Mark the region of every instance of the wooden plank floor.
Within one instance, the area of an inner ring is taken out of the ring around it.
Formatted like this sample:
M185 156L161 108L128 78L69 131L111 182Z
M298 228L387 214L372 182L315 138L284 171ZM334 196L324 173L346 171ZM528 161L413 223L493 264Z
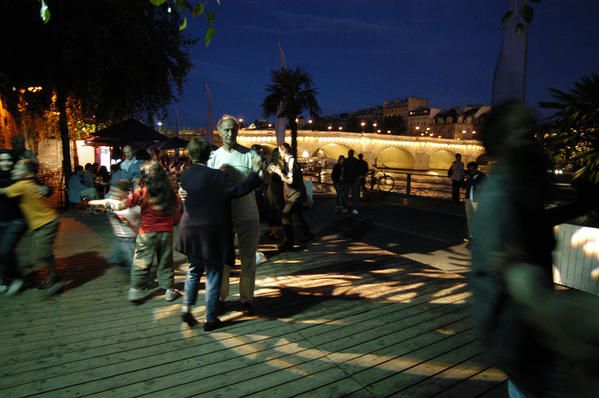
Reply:
M105 217L72 212L65 215L57 242L59 269L70 282L66 291L57 297L45 299L39 291L30 288L14 298L0 297L2 310L0 358L0 396L94 397L235 397L240 396L381 397L392 396L415 397L505 397L505 375L483 363L473 331L467 302L469 295L464 276L436 269L371 246L330 235L297 252L276 254L270 245L261 245L271 260L258 268L256 294L257 317L245 317L238 311L236 278L232 281L230 302L232 311L223 316L226 326L211 333L183 325L179 320L180 300L167 304L158 290L145 304L135 306L126 301L128 275L119 269L109 267L103 259L112 238ZM27 241L20 248L22 261L27 262ZM203 306L193 310L199 320L203 315ZM179 271L175 279L182 288L183 274ZM183 258L176 257L177 265L183 265Z

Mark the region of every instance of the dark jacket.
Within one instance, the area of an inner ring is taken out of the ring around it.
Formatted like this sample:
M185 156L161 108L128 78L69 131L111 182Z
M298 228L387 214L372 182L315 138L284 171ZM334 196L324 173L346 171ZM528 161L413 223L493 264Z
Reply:
M351 183L355 182L358 178L360 174L360 167L359 160L354 157L349 157L345 159L343 167L344 169L344 183Z
M338 163L334 165L331 176L332 180L334 184L337 184L343 181L344 168L342 164Z
M482 184L486 179L486 175L482 172L478 170L471 174L467 172L466 177L464 184L466 189L465 198L470 200L470 192L473 191L473 201L478 203Z
M222 171L201 165L193 165L181 175L181 187L187 191L183 214L180 222L178 239L175 246L176 250L187 255L192 256L214 265L228 264L232 266L234 259L234 254L230 200L247 194L260 185L261 181L257 173L253 172L244 180L240 181L235 180Z
M0 221L10 221L23 218L23 216L19 207L19 198L9 198L4 195L0 195ZM0 188L4 188L9 186L13 184L9 172L0 172Z

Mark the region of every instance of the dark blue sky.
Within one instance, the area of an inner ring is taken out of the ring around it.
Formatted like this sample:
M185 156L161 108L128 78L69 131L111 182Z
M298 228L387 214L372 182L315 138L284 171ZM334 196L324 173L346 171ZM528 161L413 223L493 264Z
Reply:
M474 103L489 104L494 69L501 41L500 20L508 7L505 0L223 0L222 5L216 8L216 33L210 47L206 48L199 42L191 51L194 67L190 74L182 97L177 106L182 127L204 127L207 119L207 98L203 88L205 81L213 93L213 113L215 120L223 113L230 113L251 120L262 117L260 105L265 95L265 86L270 82L270 69L281 67L276 42L280 41L285 52L288 66L305 65L319 90L318 99L324 115L383 104L383 100L413 95L429 98L431 106L443 108ZM529 52L527 102L533 106L540 100L549 100L548 87L568 89L581 75L599 71L599 0L542 0L540 4L534 4L535 17L529 33ZM203 33L204 25L199 21L193 21L190 33Z

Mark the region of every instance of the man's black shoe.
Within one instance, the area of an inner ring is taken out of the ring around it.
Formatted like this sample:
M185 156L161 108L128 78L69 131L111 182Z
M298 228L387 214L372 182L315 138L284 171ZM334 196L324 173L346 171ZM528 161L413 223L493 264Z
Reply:
M216 320L211 322L205 322L203 326L203 330L207 332L209 332L218 328L222 326L222 323L217 317Z
M244 315L250 316L254 316L256 313L251 303L242 303L242 311Z
M192 327L198 324L198 322L192 314L191 312L183 312L181 315L181 320L185 323L190 327Z

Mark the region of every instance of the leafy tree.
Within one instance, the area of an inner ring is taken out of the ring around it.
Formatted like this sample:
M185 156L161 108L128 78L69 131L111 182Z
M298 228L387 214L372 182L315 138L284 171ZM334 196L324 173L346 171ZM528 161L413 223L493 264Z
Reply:
M271 72L272 83L266 87L267 95L262 104L262 109L265 117L274 116L287 118L291 132L292 142L291 146L294 155L297 155L297 124L295 120L305 109L310 113L310 117L315 118L320 112L320 108L316 99L317 91L308 72L302 67L295 68L282 68Z
M99 123L163 110L181 91L185 77L191 66L187 48L193 42L179 30L181 19L179 15L166 13L145 0L120 0L90 1L66 0L47 1L53 12L53 18L45 25L39 17L39 10L35 2L0 0L0 34L7 39L3 51L11 56L2 58L0 73L6 75L11 85L18 88L34 86L42 87L41 91L31 94L38 99L29 102L32 110L46 111L55 95L64 157L63 169L67 177L70 173L68 103L76 104L84 120ZM22 25L28 26L25 33Z
M208 9L207 8L208 1L200 1L174 0L170 1L166 0L147 0L156 7L164 6L165 12L169 13L176 13L180 15L182 20L179 26L179 31L186 29L188 25L188 21L187 16L188 14L195 18L203 14L208 25L206 31L204 41L206 46L209 45L215 32L214 25L215 16L213 11ZM48 23L51 18L51 12L45 0L39 0L40 4L40 17L44 23ZM216 0L217 5L221 5L221 0Z
M599 184L599 74L593 74L589 76L584 76L574 84L574 88L567 92L555 89L550 90L554 101L540 102L542 108L555 110L554 114L547 120L544 127L547 147L559 164L571 167L576 171L575 178L587 181L594 184Z

